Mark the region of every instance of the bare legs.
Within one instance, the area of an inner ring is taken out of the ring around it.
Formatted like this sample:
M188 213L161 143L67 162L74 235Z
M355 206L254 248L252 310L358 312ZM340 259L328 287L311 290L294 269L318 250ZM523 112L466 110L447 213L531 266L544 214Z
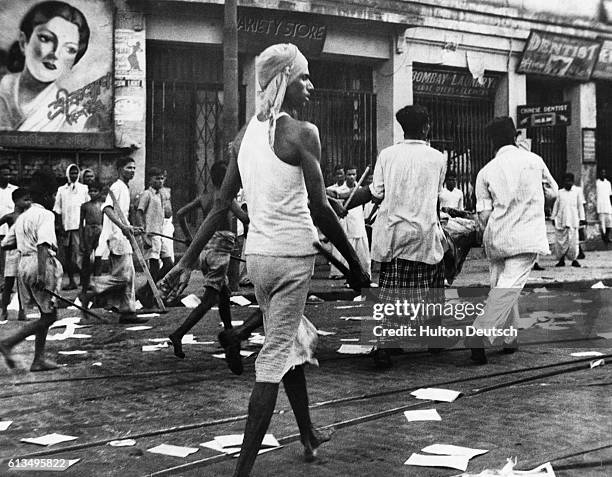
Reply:
M30 370L33 371L43 371L55 369L58 367L56 363L45 359L44 354L46 341L48 330L51 325L57 318L57 313L55 311L51 313L41 313L41 319L26 325L11 337L0 342L0 352L4 357L6 363L9 368L15 368L15 363L10 354L11 349L16 345L23 341L27 337L33 334L35 335L35 347L34 358Z
M218 303L219 308L219 312L225 328L227 330L232 328L231 322L230 301L230 292L227 286L223 286L219 292L213 288L207 287L200 304L194 309L191 312L181 326L169 336L174 349L174 354L181 359L185 357L181 343L183 336L197 324L210 309L213 306Z
M233 477L249 477L262 441L269 426L276 402L278 391L278 384L270 383L256 382L249 402L248 415L242 448ZM307 461L313 461L315 454L315 449L330 439L332 433L325 433L315 430L310 419L308 398L303 366L297 366L283 377L283 384L296 419L300 431L301 441L304 446L304 456Z

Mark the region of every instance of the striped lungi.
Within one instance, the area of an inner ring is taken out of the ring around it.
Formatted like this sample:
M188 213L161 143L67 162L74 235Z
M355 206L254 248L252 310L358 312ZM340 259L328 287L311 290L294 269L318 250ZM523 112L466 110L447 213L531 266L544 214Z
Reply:
M443 261L433 265L397 258L389 262L381 262L379 285L379 301L383 303L394 303L398 300L402 302L406 301L413 304L424 303L437 303L444 304L444 265ZM418 318L412 321L413 325L422 323Z
M278 257L259 255L247 255L247 265L250 278L254 285L257 301L263 313L265 337L265 342L255 362L256 382L264 382L279 383L287 372L293 368L309 362L318 366L318 362L314 356L317 340L316 328L303 315L314 265L315 256L295 257Z

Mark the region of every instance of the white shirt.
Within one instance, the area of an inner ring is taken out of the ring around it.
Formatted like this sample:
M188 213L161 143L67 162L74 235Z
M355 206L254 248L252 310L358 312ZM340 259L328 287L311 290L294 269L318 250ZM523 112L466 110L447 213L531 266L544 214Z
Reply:
M14 204L12 198L12 192L18 188L15 185L8 183L5 189L0 187L0 217L13 212L14 210ZM8 224L3 224L0 228L0 235L6 235L9 229Z
M373 226L372 245L372 259L381 262L389 262L397 258L431 264L437 264L442 260L444 252L442 244L443 233L439 224L436 207L446 172L446 160L440 152L426 145L425 141L415 140L407 140L383 150L380 154L374 170L373 182L369 187L373 196L383 200Z
M78 230L79 226L81 205L89 200L88 187L82 183L74 182L62 186L58 188L54 207L53 211L62 216L62 224L65 231Z
M46 209L40 204L34 203L16 219L14 226L10 228L8 235L4 239L3 243L9 244L16 240L17 249L22 256L36 254L37 252L37 246L45 243L51 246L55 250L57 250L57 243L55 231L55 217L52 211Z
M508 145L499 149L495 157L479 171L475 189L477 202L476 207L477 212L491 210L491 214L483 235L483 241L487 255L491 259L505 258L525 253L550 254L545 224L543 182L549 183L552 190L557 193L558 187L541 157L535 154L512 145Z
M610 199L611 194L612 196L612 190L611 183L606 179L601 180L597 178L596 183L596 205L597 213L612 213L612 205Z
M440 207L452 208L458 210L463 210L463 199L464 199L462 191L455 187L452 191L449 190L444 186L439 197L440 203Z
M237 160L243 187L246 195L250 225L245 248L245 255L254 254L278 257L301 257L315 255L316 250L313 244L319 239L308 208L308 196L302 167L288 164L279 159L269 144L269 121L259 121L255 115L249 123L244 134Z
M580 220L585 220L585 215L581 192L577 187L573 186L568 192L565 188L559 190L557 199L554 204L551 216L557 229L563 229L567 227L574 228L578 228Z
M129 240L117 225L112 222L108 216L104 213L101 237L107 240L110 252L115 255L123 255L132 253L132 249ZM110 190L113 193L125 220L129 222L130 192L127 184L119 179L111 185ZM104 209L109 206L114 209L114 204L111 196L109 192L102 207Z

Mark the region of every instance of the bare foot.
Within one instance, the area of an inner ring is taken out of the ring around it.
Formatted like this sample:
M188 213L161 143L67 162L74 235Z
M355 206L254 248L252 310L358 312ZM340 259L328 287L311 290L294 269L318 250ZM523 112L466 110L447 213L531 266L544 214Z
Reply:
M174 349L174 354L179 358L183 359L185 358L185 354L182 350L182 338L180 338L172 334L169 337L171 343Z
M33 362L30 368L31 373L32 372L45 371L57 369L59 366L55 362L48 360L41 359L41 360Z
M323 429L318 429L312 428L308 444L304 444L304 460L307 462L313 462L316 458L317 454L316 449L324 443L330 440L332 436L335 432L335 428Z
M10 349L0 343L0 354L2 354L5 360L6 364L9 369L13 369L17 366L15 362L10 355Z

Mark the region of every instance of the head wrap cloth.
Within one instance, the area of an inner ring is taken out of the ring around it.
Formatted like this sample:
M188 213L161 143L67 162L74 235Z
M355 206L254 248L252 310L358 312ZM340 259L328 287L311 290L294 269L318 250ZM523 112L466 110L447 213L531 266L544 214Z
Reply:
M269 134L269 141L272 148L274 144L275 126L276 120L284 100L287 86L308 71L308 61L295 45L289 44L276 44L267 48L259 55L256 65L257 79L261 90L257 110L258 117L269 120L270 125Z

